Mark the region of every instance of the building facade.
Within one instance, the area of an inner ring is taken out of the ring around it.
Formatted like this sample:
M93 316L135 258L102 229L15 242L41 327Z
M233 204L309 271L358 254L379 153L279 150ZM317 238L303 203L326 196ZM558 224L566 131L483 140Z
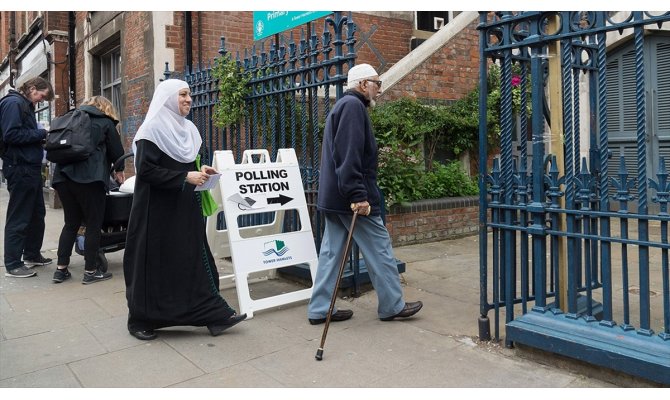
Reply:
M277 39L281 43L292 35L298 38L308 29L314 29L318 35L323 32L324 18L315 21L309 28L304 26L255 42L253 38L253 13L239 11L171 12L78 11L74 12L3 11L0 16L0 95L24 80L34 76L42 76L54 83L57 99L45 107L39 118L44 123L93 95L105 95L116 105L121 115L120 132L127 148L143 120L156 84L162 79L167 65L171 71L193 70L212 63L221 46L221 37L225 38L226 50L241 57L253 50L268 49ZM351 17L357 25L357 62L370 63L383 75L442 27L458 16L459 12L383 12L352 12ZM455 100L476 86L478 61L476 25L474 19L472 24L460 35L408 73L385 94L382 101L407 96L440 102Z

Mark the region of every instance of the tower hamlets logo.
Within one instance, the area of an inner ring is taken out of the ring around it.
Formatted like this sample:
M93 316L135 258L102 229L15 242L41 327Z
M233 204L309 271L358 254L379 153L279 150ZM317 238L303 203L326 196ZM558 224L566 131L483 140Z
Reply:
M262 254L267 257L273 254L280 257L286 254L290 250L286 246L284 241L278 240L269 241L264 243L264 247L265 249Z

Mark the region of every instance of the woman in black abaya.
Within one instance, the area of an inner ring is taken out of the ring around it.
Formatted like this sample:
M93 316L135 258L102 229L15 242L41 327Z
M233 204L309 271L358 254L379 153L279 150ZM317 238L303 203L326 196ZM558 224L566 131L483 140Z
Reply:
M155 329L181 325L207 326L212 335L216 336L246 318L246 314L238 315L219 294L219 276L206 239L199 192L194 191L195 186L202 185L215 170L204 165L199 172L195 170L195 160L202 142L196 126L184 117L190 112L191 102L189 86L182 80L170 79L162 82L157 86L144 122L140 127L133 141L133 150L135 154L136 179L123 263L129 312L128 327L130 334L141 340L151 340L157 337Z

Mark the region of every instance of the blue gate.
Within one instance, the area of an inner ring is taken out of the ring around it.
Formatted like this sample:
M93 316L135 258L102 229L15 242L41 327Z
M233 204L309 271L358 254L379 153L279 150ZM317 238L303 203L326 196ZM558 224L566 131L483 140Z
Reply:
M488 82L490 65L496 64L500 72L500 155L489 172L485 162L480 162L480 339L490 339L489 311L494 314L494 338L500 340L499 323L504 312L506 346L520 343L670 385L670 296L668 244L670 185L663 148L655 148L653 139L670 128L670 57L670 45L660 45L652 58L647 43L670 17L670 13L628 12L481 12L480 17L480 160L486 160ZM615 41L629 45L627 72L609 57L613 52L607 46ZM626 151L613 152L619 122L628 127L633 140ZM621 85L613 84L624 75L630 78ZM649 81L650 71L654 76L653 86Z

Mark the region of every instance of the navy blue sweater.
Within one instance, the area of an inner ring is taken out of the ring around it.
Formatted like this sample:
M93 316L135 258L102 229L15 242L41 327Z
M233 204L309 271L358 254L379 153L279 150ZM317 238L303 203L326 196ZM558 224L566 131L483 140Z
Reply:
M335 105L327 117L323 137L318 198L317 205L319 210L338 213L351 214L350 204L367 200L372 207L371 215L379 215L381 211L380 196L377 184L378 150L376 141L373 133L370 119L366 108L369 102L362 94L354 91L348 91Z
M4 162L8 164L21 165L41 165L43 158L43 143L47 133L46 129L38 129L34 111L34 106L27 98L17 91L11 90L0 102L0 129L6 149L3 158Z

